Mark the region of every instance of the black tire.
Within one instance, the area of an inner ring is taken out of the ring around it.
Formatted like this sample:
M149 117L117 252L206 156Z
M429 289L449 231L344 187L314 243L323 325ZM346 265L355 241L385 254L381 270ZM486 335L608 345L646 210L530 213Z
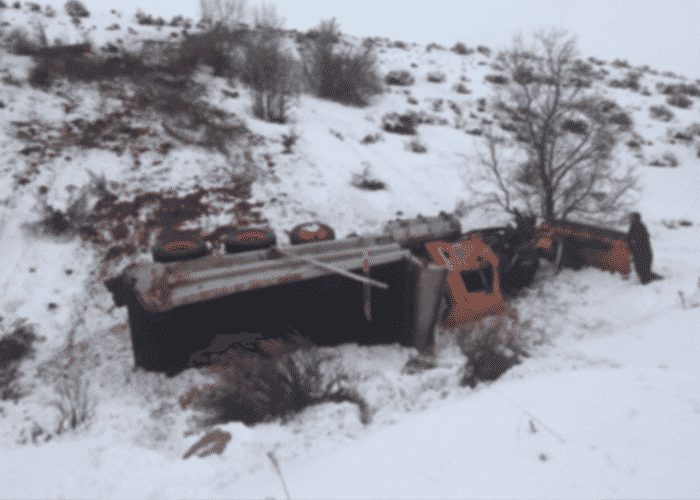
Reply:
M331 227L325 224L314 222L302 224L292 229L289 236L292 245L296 245L324 241L330 241L335 240L335 233Z
M224 247L227 253L233 254L262 249L269 248L276 245L276 237L274 232L270 228L245 228L235 229L228 234L223 239Z
M208 254L209 250L207 246L203 241L197 239L182 237L184 238L175 238L157 245L153 248L152 253L154 261L162 263L190 260L202 257Z

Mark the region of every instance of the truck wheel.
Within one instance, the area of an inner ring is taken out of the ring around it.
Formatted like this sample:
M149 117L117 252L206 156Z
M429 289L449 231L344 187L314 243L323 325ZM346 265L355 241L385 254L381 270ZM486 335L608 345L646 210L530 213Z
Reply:
M156 245L152 251L154 261L164 263L200 258L208 254L209 250L206 244L201 240L190 238L179 238Z
M268 228L242 228L234 230L223 238L223 241L226 252L232 254L262 249L273 247L276 243L276 237L274 232Z
M290 240L291 244L296 245L315 242L326 241L330 241L335 239L335 234L333 230L330 226L320 223L312 222L299 225L292 229L290 233Z

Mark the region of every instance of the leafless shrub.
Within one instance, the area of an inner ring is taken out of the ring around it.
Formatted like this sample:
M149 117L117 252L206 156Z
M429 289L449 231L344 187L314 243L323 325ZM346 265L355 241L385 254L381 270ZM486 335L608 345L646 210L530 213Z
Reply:
M140 8L135 15L135 19L137 24L143 26L156 26L160 27L165 26L166 22L164 18L160 17L154 16L143 11Z
M471 93L471 92L464 82L458 82L453 88L454 91L459 94L466 95Z
M414 153L422 154L427 153L428 150L427 145L419 138L417 137L412 139L406 143L406 149Z
M667 84L659 83L656 88L662 93L666 95L674 95L678 94L695 97L700 97L700 85L696 84Z
M237 28L245 22L248 14L247 0L200 0L200 5L202 21L209 26L218 26L228 28Z
M609 81L608 85L613 88L621 88L631 90L636 92L640 90L640 83L641 73L634 71L629 71L624 79L614 79Z
M495 74L489 74L484 77L485 81L486 81L495 85L504 85L508 84L509 80L505 75Z
M375 95L381 94L383 90L377 66L377 59L372 45L365 45L359 48L342 45L340 41L340 33L337 23L333 19L321 22L317 29L309 33L302 52L306 77L312 92L318 97L356 106L366 106Z
M685 310L699 308L700 306L700 278L697 284L697 288L691 294L687 295L681 290L678 291L679 298L681 303L681 307ZM685 227L693 226L691 222L690 224L685 224Z
M105 177L92 175L90 182L81 188L64 210L57 209L45 203L41 203L43 215L38 225L45 233L57 236L66 235L70 236L78 234L89 235L95 233L95 222L92 212L91 201L103 197L108 191Z
M650 163L650 166L661 167L667 167L674 168L679 166L679 161L677 157L674 153L669 151L665 152L659 157L654 158Z
M90 17L90 12L84 4L78 0L68 0L64 6L66 13L70 16L74 18L85 18Z
M377 191L386 189L386 184L375 176L372 172L370 166L366 165L361 173L353 175L352 184L355 187L362 190L373 191Z
M661 105L657 105L649 107L649 113L651 118L664 122L670 122L674 117L674 113L670 109L665 106Z
M427 74L427 80L432 83L443 83L446 81L446 77L445 73L438 71L432 71Z
M634 123L631 117L627 112L623 111L620 111L609 114L609 121L613 124L619 126L622 131L629 131L633 129Z
M14 54L29 56L33 55L41 48L47 45L47 41L45 32L41 24L36 24L34 29L30 32L23 28L18 27L11 30L4 38L4 42L10 52Z
M282 154L292 154L295 146L299 138L299 134L293 129L290 129L286 134L282 134L281 138L284 149Z
M477 50L477 52L487 57L490 57L492 53L491 49L485 46L479 45L476 50Z
M286 123L293 98L299 93L301 76L300 68L295 58L285 47L283 39L270 30L262 28L252 39L246 49L245 60L242 73L242 79L254 91L254 103L253 112L257 117L271 122Z
M487 317L482 320L459 328L455 333L460 350L468 359L463 372L462 385L473 387L480 381L495 380L511 367L519 362L521 356L527 356L525 349L525 342L520 333L522 326L514 315L500 315Z
M89 382L84 375L75 367L69 367L65 372L57 377L55 388L57 398L49 404L58 411L58 419L55 432L58 435L68 432L74 431L84 424L88 422L92 416L94 411L94 402L92 394L90 390Z
M682 94L675 94L667 97L666 101L669 105L683 109L689 109L693 104L693 100L690 98Z
M399 113L394 112L384 115L382 119L382 127L386 132L404 135L415 135L419 124L420 124L420 118L418 114L413 112Z
M429 44L426 47L426 52L430 52L434 50L440 51L444 51L445 47L437 43L434 42Z
M382 135L379 133L375 133L371 134L367 134L360 142L365 145L374 144L382 140Z
M204 422L208 425L233 421L239 421L249 425L282 417L284 419L310 406L331 402L336 403L349 402L358 405L361 421L366 424L371 420L370 410L364 398L351 386L348 376L343 374L332 356L315 349L308 349L273 358L265 357L258 354L241 354L232 362L217 370L218 380L200 400L197 405L205 412Z
M237 75L240 71L242 57L240 54L245 46L248 39L248 31L241 29L234 29L218 25L207 30L187 35L178 46L172 67L173 72L177 74L189 74L199 65L204 65L212 68L215 76L231 78Z
M474 53L474 49L468 47L462 42L457 42L451 49L452 52L454 52L459 55L469 55Z
M408 71L404 70L391 70L385 77L385 83L389 85L400 86L410 86L415 83L415 79L412 74Z

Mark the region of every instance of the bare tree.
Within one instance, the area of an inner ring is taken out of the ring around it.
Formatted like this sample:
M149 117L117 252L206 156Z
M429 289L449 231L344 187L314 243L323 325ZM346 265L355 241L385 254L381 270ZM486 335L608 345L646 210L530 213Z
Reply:
M301 75L300 64L288 46L285 39L275 30L270 28L259 28L252 36L246 49L245 59L242 72L242 78L245 83L250 86L254 94L254 102L253 111L256 116L267 121L282 123L287 123L289 111L295 98L301 90Z
M262 3L256 7L253 13L253 26L258 29L277 30L282 29L285 23L284 18L278 13L276 5L268 3Z
M513 133L516 139L517 157L505 161L502 155L506 139L490 130L485 135L487 153L480 158L486 169L480 180L490 182L490 191L479 189L483 201L511 213L524 209L547 220L574 217L584 220L611 219L628 205L637 182L631 168L621 169L613 163L613 151L625 129L620 120L610 118L622 112L617 105L603 99L591 90L591 67L579 59L575 41L562 31L552 30L535 34L529 44L517 36L511 48L501 53L498 59L504 73L495 101L495 109L503 128Z
M246 0L200 0L200 5L202 20L206 23L212 26L219 26L229 28L235 28L239 25L245 22L248 12Z

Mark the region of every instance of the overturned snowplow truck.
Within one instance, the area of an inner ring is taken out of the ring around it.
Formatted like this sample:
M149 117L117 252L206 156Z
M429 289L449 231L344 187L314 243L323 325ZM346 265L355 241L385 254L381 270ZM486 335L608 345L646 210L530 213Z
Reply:
M187 367L193 354L205 349L217 336L277 338L294 332L319 345L334 345L350 342L368 344L397 342L424 351L431 349L435 325L441 321L448 327L500 312L504 306L500 288L497 256L477 236L461 240L460 222L449 214L435 217L390 222L380 235L332 240L315 241L313 231L294 232L292 245L277 246L274 239L247 234L252 240L269 242L270 247L234 253L216 249L203 255L191 253L194 247L178 242L171 248L189 255L188 260L134 263L106 284L118 306L127 306L135 363L144 369L174 373Z

